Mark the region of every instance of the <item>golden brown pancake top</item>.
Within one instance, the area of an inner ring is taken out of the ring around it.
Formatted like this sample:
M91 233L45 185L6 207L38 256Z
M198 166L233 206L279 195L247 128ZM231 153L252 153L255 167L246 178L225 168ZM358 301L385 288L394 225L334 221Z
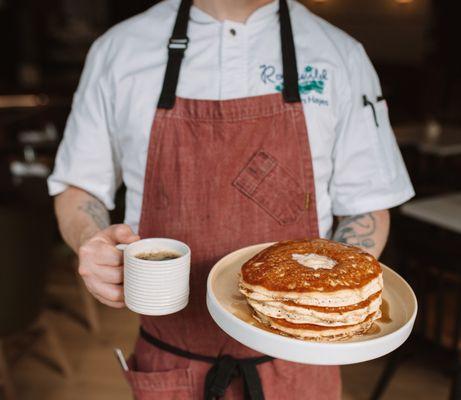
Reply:
M243 265L241 270L243 283L260 286L270 291L285 292L332 292L344 289L355 289L360 288L379 276L381 269L379 262L372 256L359 248L323 239L316 239L312 240L304 240L279 242L263 250ZM292 258L292 254L313 254L329 257L337 263L333 268L329 269L324 268L316 269L305 267Z

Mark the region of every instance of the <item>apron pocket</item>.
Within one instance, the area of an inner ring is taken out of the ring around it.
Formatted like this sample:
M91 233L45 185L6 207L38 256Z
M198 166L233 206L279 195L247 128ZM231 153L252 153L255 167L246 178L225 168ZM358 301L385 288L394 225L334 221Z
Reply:
M176 369L164 371L148 372L139 372L131 369L123 372L131 387L134 397L138 400L189 400L194 398L193 389L193 378L191 369ZM133 366L132 359L128 365Z
M275 158L267 152L260 149L252 158L233 183L236 188L252 200L277 221L282 225L295 223L307 208L309 198L295 179L287 170L280 166Z

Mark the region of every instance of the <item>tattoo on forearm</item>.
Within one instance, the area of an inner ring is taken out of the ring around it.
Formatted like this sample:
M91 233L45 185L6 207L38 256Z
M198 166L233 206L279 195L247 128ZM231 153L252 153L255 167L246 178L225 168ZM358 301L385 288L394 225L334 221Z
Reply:
M110 220L108 211L102 203L97 200L89 200L83 204L78 207L78 209L89 215L98 227L98 228L103 229L107 228L110 224Z
M341 220L333 237L336 241L364 248L371 248L375 246L375 241L372 237L376 230L376 220L372 213L362 214L348 217L342 220Z

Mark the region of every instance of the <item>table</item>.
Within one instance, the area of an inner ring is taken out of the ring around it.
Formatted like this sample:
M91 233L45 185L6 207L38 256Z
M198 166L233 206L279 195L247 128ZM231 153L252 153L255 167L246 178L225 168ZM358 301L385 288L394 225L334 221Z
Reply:
M429 223L456 233L461 233L461 192L451 193L412 201L400 207L401 213L407 217L411 217L424 222Z

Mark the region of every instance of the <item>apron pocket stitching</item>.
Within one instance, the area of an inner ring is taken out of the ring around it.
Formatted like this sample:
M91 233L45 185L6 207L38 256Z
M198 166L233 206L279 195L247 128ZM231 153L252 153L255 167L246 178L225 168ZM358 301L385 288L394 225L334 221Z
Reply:
M255 192L258 187L268 175L277 165L277 161L270 155L261 149L252 157L250 161L235 180L233 184L250 197Z
M255 154L233 183L233 186L257 204L280 224L285 225L297 222L302 214L306 212L305 204L307 193L300 188L295 179L286 169L280 166L275 158L265 151L261 150ZM269 160L269 165L264 166L265 160Z

